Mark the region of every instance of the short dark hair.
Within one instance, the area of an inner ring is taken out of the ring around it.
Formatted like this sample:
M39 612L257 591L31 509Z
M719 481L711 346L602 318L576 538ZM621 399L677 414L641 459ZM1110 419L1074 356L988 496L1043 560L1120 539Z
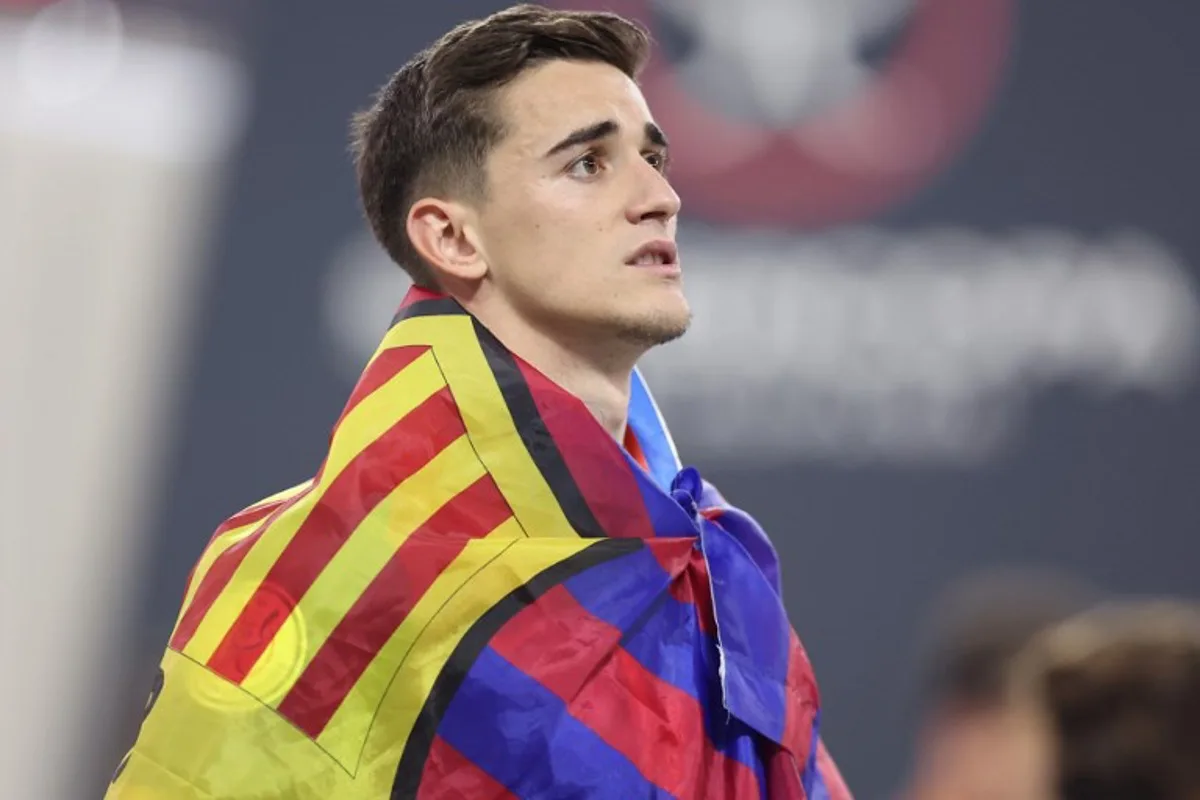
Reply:
M975 574L953 586L939 598L937 613L930 626L924 649L921 692L927 710L969 712L997 709L1007 704L1010 671L1014 660L1038 634L1095 604L1096 592L1077 578L1054 570L1016 567Z
M649 35L641 25L611 13L554 10L524 3L456 27L400 68L377 94L372 107L355 115L352 122L352 146L362 205L374 235L393 260L405 269L417 284L433 289L434 277L413 246L406 232L406 216L413 203L422 196L461 193L473 198L486 196L486 157L506 132L492 101L496 91L533 66L551 60L593 61L609 64L636 80L649 54Z
M1043 634L1022 658L1016 680L1047 713L1058 750L1058 797L1062 800L1190 800L1200 796L1200 609L1176 603L1146 603L1098 609Z

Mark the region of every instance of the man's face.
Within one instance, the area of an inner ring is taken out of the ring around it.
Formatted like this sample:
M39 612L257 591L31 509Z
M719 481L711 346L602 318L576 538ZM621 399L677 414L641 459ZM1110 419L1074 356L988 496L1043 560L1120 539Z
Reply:
M527 71L500 93L497 107L507 133L490 155L487 166L488 194L477 215L481 241L495 297L527 322L550 335L596 347L646 348L679 337L687 328L691 314L682 291L679 263L673 249L680 201L662 172L667 148L635 83L617 69L603 63L552 61ZM633 263L639 252L647 253L643 263Z

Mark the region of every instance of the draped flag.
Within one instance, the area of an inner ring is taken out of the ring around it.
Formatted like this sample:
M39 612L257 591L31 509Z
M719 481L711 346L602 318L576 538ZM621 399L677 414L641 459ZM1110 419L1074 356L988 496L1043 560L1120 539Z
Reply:
M134 747L116 771L108 798L259 798L377 800L405 798L784 798L848 800L849 794L818 738L818 693L810 665L782 606L775 551L751 517L732 507L692 468L684 468L641 376L635 372L626 447L611 439L580 401L505 349L487 330L450 299L414 288L358 383L333 431L327 456L313 479L245 509L219 527L194 568Z

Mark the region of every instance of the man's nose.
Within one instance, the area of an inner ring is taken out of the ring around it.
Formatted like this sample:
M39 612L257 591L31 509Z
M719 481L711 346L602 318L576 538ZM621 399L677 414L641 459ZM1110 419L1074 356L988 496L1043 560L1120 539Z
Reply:
M657 219L663 222L669 221L678 215L681 207L681 200L663 173L643 160L637 170L634 197L627 210L627 217L631 223L637 224L648 219Z

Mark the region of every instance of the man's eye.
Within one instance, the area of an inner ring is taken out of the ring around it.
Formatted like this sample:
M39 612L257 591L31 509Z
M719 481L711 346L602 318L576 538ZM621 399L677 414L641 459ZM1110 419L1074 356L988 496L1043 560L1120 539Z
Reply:
M577 177L592 177L599 173L601 169L601 165L599 160L595 154L588 154L580 158L573 163L570 168L570 174Z
M645 158L648 163L657 170L661 172L665 172L668 162L666 154L658 151L654 151L646 154Z

